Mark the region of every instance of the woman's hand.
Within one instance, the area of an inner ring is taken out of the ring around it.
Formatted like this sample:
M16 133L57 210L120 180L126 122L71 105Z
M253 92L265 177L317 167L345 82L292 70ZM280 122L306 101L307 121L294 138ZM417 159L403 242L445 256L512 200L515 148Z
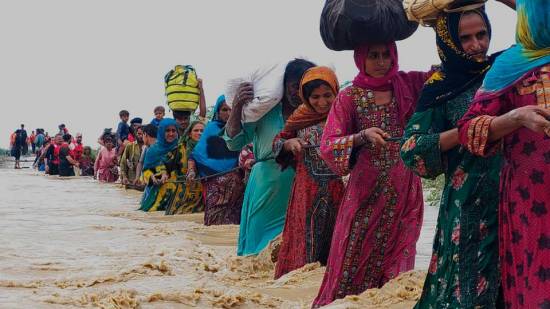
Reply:
M537 106L530 105L522 107L516 109L511 112L511 116L520 124L525 127L535 132L544 133L550 136L550 110Z
M233 103L233 107L235 108L239 108L244 106L250 102L254 99L254 92L253 85L250 83L243 83L238 87Z
M359 133L362 139L366 142L368 142L378 147L387 145L386 144L385 138L386 139L390 137L390 135L381 129L376 127L374 127L363 130Z
M244 163L243 165L245 169L250 170L251 170L256 161L253 159L247 159Z
M295 156L299 155L302 151L303 147L306 143L302 140L299 138L293 138L284 142L283 147L284 150L288 152L292 152L294 156Z
M157 185L161 185L167 182L169 178L168 174L165 172L163 172L160 178L154 177L153 178L153 183Z
M196 180L196 171L195 173L194 169L188 169L186 176L186 181L190 183L197 181Z

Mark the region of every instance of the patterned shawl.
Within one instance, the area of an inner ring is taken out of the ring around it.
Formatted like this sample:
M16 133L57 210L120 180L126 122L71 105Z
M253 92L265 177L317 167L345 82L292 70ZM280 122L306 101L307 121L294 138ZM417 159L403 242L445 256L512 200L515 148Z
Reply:
M481 100L490 95L496 95L514 84L528 74L539 67L544 65L550 63L550 0L516 0L516 7L518 16L516 30L516 42L518 43L507 50L497 58L494 65L488 73L478 94Z
M334 72L329 67L314 67L307 70L302 77L300 84L300 96L302 100L302 104L298 107L288 119L282 132L295 132L301 129L303 129L319 123L325 121L328 115L328 111L325 113L318 113L306 98L304 98L304 86L309 82L316 80L322 80L329 84L335 95L338 94L339 88L338 80Z
M454 98L462 93L478 82L482 80L494 60L495 56L491 56L486 61L482 62L477 61L470 56L462 49L459 37L459 26L461 18L466 12L451 13L441 14L438 18L434 27L436 34L436 42L439 56L441 60L441 69L433 73L426 83L423 89L417 105L417 112L421 112L437 106ZM491 26L488 17L483 8L472 10L480 15L485 22L488 32L490 38L491 35Z

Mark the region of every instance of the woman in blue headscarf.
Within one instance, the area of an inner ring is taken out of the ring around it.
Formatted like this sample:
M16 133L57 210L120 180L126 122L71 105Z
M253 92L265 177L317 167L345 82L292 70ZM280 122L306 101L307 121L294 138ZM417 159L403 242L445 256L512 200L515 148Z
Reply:
M176 121L172 119L166 118L160 122L158 130L156 143L148 149L144 160L143 173L143 178L146 185L145 191L142 198L140 211L155 211L164 210L172 198L175 190L175 184L168 180L175 180L170 178L169 173L167 173L166 166L167 155L177 149L178 143L178 134Z
M199 177L204 178L203 184L203 188L205 195L205 216L204 221L206 225L239 224L243 197L244 197L244 172L237 168L240 151L230 151L227 146L224 139L219 135L222 133L231 112L231 108L226 104L225 98L222 94L218 99L214 109L212 119L208 124L199 142L193 151L191 158L195 162Z
M507 308L550 308L550 204L550 120L550 27L550 0L517 0L517 44L499 56L487 74L482 86L469 110L459 124L460 143L475 155L490 156L502 149L505 158L500 178L499 227L499 248L504 298Z

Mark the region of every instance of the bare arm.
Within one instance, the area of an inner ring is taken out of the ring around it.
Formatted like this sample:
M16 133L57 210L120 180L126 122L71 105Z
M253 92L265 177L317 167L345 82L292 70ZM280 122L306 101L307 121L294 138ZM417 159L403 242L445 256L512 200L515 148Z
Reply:
M77 166L80 164L75 160L69 155L70 156L66 156L67 161L68 161L72 164L70 165Z
M501 139L520 128L525 127L535 132L549 132L550 126L550 111L537 106L525 106L511 111L503 115L497 117L492 120L489 129L489 142L494 142Z
M440 149L442 153L449 151L451 149L455 148L456 146L460 145L458 129L456 128L444 132L440 134Z
M199 112L199 117L205 118L207 113L206 102L204 91L203 83L202 79L198 79L199 83L200 91Z
M226 126L226 131L228 136L232 138L236 136L241 130L241 126L242 112L243 106L241 105L237 105L239 106L235 106L231 113L227 123Z
M241 130L242 111L245 104L252 101L254 95L253 90L252 84L248 83L244 83L240 85L233 103L233 109L231 113L228 121L226 125L226 131L227 135L231 138L235 137Z

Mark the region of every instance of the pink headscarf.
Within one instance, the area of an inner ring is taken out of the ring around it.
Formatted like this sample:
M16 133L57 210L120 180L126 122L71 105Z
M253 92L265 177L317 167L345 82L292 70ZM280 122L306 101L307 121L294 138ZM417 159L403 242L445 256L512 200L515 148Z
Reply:
M353 82L353 85L358 87L375 91L383 91L396 90L393 86L394 78L396 77L399 70L397 47L394 41L386 44L390 52L392 62L392 66L385 76L377 78L367 75L365 71L365 64L371 45L364 45L354 50L354 57L355 63L359 71Z
M372 77L366 74L365 69L365 64L368 53L372 45L365 45L358 48L354 51L354 59L359 72L353 81L353 85L358 88L367 89L374 91L392 91L397 103L401 125L405 126L415 109L417 99L420 91L427 78L432 73L414 72L407 73L399 71L397 47L394 41L386 44L389 50L392 61L392 66L385 76L377 78Z

